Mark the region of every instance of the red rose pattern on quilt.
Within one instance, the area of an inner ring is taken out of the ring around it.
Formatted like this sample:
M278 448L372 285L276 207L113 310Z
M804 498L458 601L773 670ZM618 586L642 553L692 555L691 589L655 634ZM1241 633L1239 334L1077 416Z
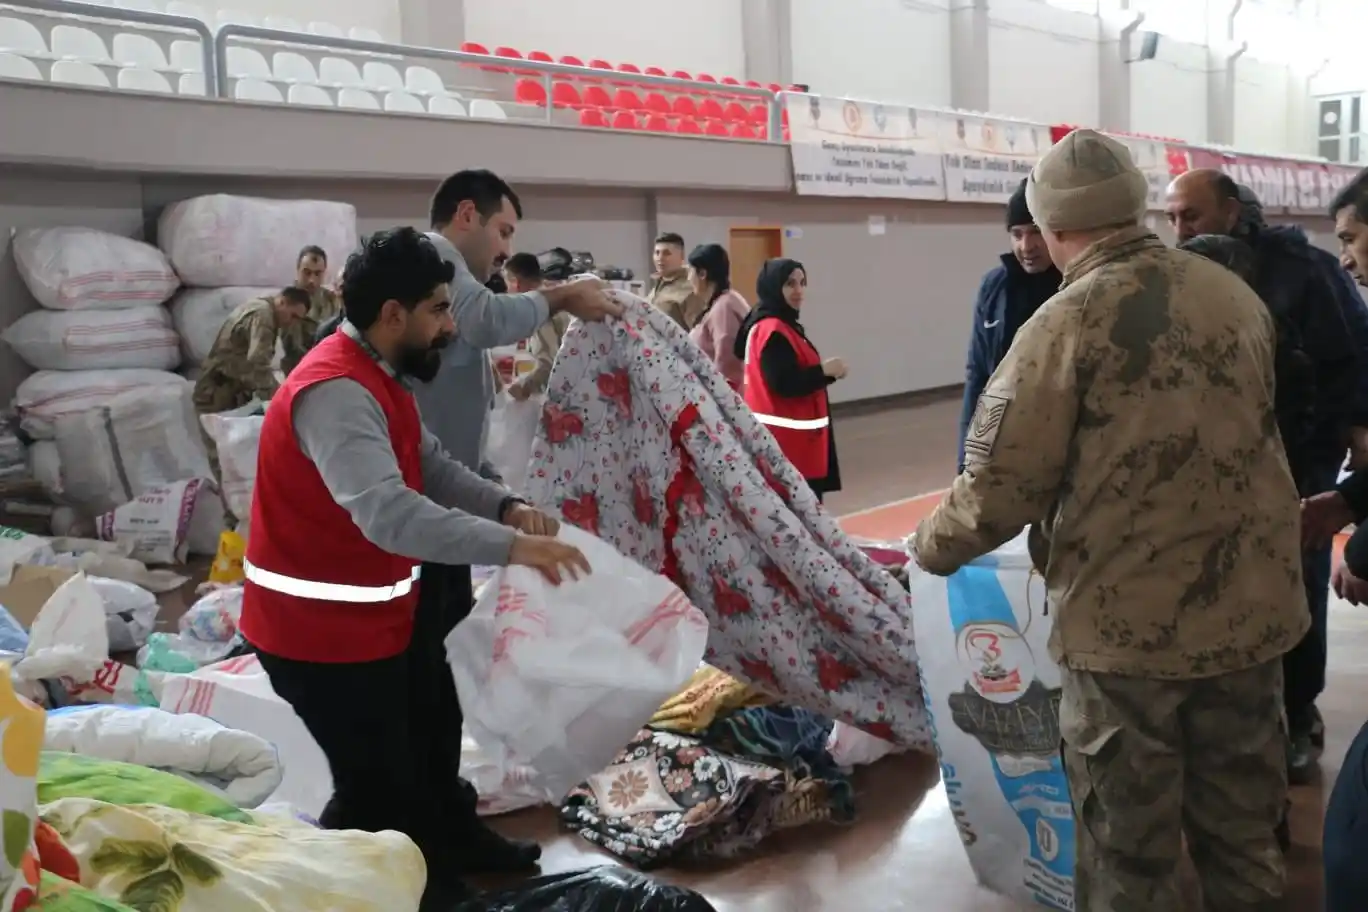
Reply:
M567 332L553 371L527 483L527 497L567 521L607 541L643 565L674 580L710 621L707 662L783 701L843 721L910 748L933 751L929 722L921 694L908 593L846 536L725 379L671 319L634 295L612 292L625 307L624 318L593 324L576 321Z

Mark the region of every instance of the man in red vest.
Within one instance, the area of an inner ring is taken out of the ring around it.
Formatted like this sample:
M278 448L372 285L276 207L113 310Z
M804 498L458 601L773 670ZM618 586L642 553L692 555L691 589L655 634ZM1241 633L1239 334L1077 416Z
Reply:
M319 821L330 829L395 830L408 834L424 852L430 878L425 902L445 902L462 893L459 875L472 870L504 870L535 865L539 847L503 840L482 824L460 818L456 770L435 695L452 684L437 637L413 635L422 561L461 565L521 565L537 569L554 584L590 570L580 551L555 539L558 523L447 456L421 420L407 379L431 377L454 330L448 286L454 270L422 234L404 227L375 234L348 262L342 279L346 320L293 370L270 404L262 429L246 561L241 633L255 649L276 693L294 708L328 759L335 790Z

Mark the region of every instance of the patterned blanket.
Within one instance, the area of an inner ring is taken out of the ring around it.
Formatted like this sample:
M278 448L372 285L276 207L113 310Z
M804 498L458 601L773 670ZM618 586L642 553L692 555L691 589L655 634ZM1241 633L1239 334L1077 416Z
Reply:
M626 308L625 317L598 324L574 323L567 332L553 371L527 481L528 497L675 582L708 617L711 627L707 662L783 701L854 724L875 735L915 749L933 750L919 679L909 595L850 540L821 506L775 442L705 356L669 318L638 297L614 291Z

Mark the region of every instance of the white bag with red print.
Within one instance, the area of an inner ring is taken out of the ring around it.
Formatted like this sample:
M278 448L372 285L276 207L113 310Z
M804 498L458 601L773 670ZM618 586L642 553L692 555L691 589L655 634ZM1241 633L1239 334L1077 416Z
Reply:
M446 645L469 734L488 754L490 775L497 781L520 766L534 771L526 785L556 803L573 787L610 764L619 750L695 672L706 648L708 629L705 618L672 583L620 554L610 545L578 529L563 525L559 537L582 550L594 571L590 576L555 587L530 568L512 567L500 570L482 593L471 615L451 632Z

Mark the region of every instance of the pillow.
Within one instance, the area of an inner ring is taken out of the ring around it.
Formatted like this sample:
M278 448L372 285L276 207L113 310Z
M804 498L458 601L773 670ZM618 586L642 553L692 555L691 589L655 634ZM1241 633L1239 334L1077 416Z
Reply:
M37 792L39 805L65 798L77 797L94 799L121 806L151 804L242 823L251 823L251 817L232 803L195 783L171 773L127 763L56 751L43 751L38 775Z

